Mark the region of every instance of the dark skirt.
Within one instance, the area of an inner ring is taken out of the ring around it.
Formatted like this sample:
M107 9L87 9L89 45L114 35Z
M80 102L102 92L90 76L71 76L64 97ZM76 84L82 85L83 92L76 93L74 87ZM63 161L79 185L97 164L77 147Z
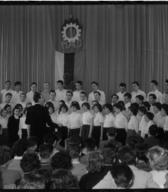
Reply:
M117 136L116 135L116 140L120 142L124 145L125 145L127 134L126 135L126 131L127 130L123 129L116 128Z
M81 133L82 141L86 141L84 140L88 139L89 134L90 130L90 125L83 125L82 128Z
M22 132L22 136L20 136L24 139L27 139L28 137L28 130L26 129L22 129L21 132Z
M69 129L69 132L68 137L79 137L80 132L80 128L75 128L77 129Z
M58 137L61 141L60 144L61 146L65 146L65 140L67 139L68 135L68 128L64 126L60 127L58 127Z
M100 143L101 130L101 126L93 126L92 135L92 137L95 141L98 148Z

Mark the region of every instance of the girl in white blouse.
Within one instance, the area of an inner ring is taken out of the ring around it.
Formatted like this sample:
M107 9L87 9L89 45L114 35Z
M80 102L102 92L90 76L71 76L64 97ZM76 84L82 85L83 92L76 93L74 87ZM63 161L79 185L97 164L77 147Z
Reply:
M93 127L91 131L91 137L94 138L96 143L97 147L99 147L100 140L102 140L103 134L103 123L104 119L102 114L101 111L102 113L102 108L100 104L96 104L92 107L94 112L93 123Z
M90 110L90 104L86 102L82 104L82 111L83 109L82 118L82 124L81 135L83 142L87 139L92 128L93 118L93 116Z
M113 108L111 104L105 104L103 107L103 113L105 114L104 118L103 129L103 140L107 140L107 134L108 130L113 128L114 126L114 119L115 119L113 114L112 113Z
M79 110L80 110L80 107L78 102L74 101L74 103L73 101L70 108L72 112L73 113L69 114L68 119L68 127L69 137L79 137L81 128L82 126L82 116Z
M138 112L138 105L137 103L133 103L128 109L129 114L130 118L128 124L128 130L127 134L130 135L137 133L138 133L138 120L136 116Z
M2 109L0 113L0 120L1 132L2 136L1 140L1 144L6 145L8 144L8 137L7 130L8 118L7 111L4 109Z
M123 105L119 103L118 103L113 106L115 114L114 126L116 129L117 135L116 139L123 144L125 144L126 138L126 131L128 127L128 123L127 118L123 115L122 110L123 112Z
M57 117L58 131L60 139L62 140L60 144L65 145L65 140L68 136L68 127L67 129L68 123L68 118L69 116L68 111L68 107L64 104L62 104L59 109L58 115Z

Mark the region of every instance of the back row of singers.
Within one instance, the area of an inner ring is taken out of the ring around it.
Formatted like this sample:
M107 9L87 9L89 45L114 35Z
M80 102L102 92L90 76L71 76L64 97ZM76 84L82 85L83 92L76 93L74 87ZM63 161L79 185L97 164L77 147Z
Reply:
M88 101L90 105L92 105L96 102L103 106L106 102L106 97L104 91L100 90L99 88L99 84L96 82L92 82L91 85L92 91L88 94L88 98L86 93L83 89L83 85L82 81L77 81L75 84L76 90L72 91L64 89L64 85L63 81L59 80L58 82L57 80L57 89L55 90L50 90L49 83L44 83L43 87L43 91L41 91L41 93L45 100L45 102L51 101L54 105L56 110L57 108L58 110L58 103L61 99L65 101L67 106L70 106L71 102L74 101L78 101L80 105L81 106L84 102ZM25 94L21 89L22 84L19 81L14 83L14 91L11 87L11 81L6 81L5 83L5 87L1 92L1 100L0 109L1 109L7 104L11 105L12 109L16 104L20 104L25 108L26 104L29 103L35 104L34 103L33 97L35 92L37 92L37 83L33 82L31 85L30 91ZM143 96L143 101L149 101L150 99L149 95L154 94L156 97L156 101L162 103L168 103L168 80L165 80L164 88L164 92L163 94L159 91L158 87L158 83L155 79L150 82L150 91L146 96L146 93L140 89L139 83L136 81L132 82L131 103L136 102L136 96L140 95ZM120 83L119 86L120 91L115 94L114 93L111 97L111 103L112 105L118 102L119 101L124 101L124 96L126 92L127 94L127 87L125 83Z

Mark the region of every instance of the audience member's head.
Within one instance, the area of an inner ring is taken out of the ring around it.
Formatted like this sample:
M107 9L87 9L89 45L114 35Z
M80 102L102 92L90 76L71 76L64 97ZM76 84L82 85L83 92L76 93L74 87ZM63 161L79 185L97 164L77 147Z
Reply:
M133 185L134 181L134 175L132 171L129 167L130 166L128 166L124 164L117 164L119 165L114 165L111 171L111 173L114 179L115 183L116 184L118 188L122 188L125 189L129 188Z
M53 170L60 169L64 169L71 170L72 168L72 163L71 158L69 154L65 152L59 152L57 153L52 157L51 162L51 166Z
M20 162L20 165L22 169L25 174L30 173L40 168L40 161L38 155L34 152L28 152L24 153L24 154Z
M39 151L39 155L41 160L46 160L50 159L51 156L53 151L53 146L49 144L42 144L41 146L40 144Z
M28 143L27 150L29 152L35 152L37 148L38 144L37 146L37 138L35 137L31 137L28 139Z
M77 179L74 175L73 176L71 172L66 169L58 169L53 172L51 177L51 181L49 185L49 189L55 190L56 189L77 189L78 187L78 183Z
M97 148L95 140L93 138L89 138L85 140L84 143L84 144L82 152L84 154L89 154L87 153L92 152L96 150Z
M168 151L163 148L158 146L155 146L151 148L148 151L147 156L149 160L150 165L153 170L161 171L163 170L167 170L168 168Z
M151 125L149 128L148 134L151 136L156 137L157 137L158 133L158 129L157 125Z

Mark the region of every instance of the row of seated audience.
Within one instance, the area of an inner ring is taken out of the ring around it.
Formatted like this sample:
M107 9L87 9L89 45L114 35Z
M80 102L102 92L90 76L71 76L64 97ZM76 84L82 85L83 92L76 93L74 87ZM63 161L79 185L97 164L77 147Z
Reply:
M0 122L1 127L0 144L1 179L1 187L6 188L29 189L59 189L63 188L100 189L108 188L112 189L119 188L166 188L168 183L167 179L168 155L168 144L167 140L168 132L168 80L165 81L165 93L161 94L158 90L158 84L154 79L151 83L152 91L146 95L143 91L139 89L139 82L132 82L133 92L131 93L126 92L126 86L124 82L120 84L120 92L112 95L112 99L111 103L105 103L105 95L103 91L99 90L97 82L91 82L93 91L87 96L86 92L82 90L82 81L76 82L76 91L65 90L62 81L57 81L58 89L49 91L49 84L44 82L44 89L42 92L41 104L47 108L51 118L58 126L54 133L49 133L41 144L37 143L37 138L30 138L29 127L26 123L27 115L29 107L36 104L35 96L37 91L37 84L32 82L31 91L26 94L21 91L21 82L15 82L15 91L11 90L11 81L5 81L5 89L1 91L1 96L2 102L0 106L1 111Z

